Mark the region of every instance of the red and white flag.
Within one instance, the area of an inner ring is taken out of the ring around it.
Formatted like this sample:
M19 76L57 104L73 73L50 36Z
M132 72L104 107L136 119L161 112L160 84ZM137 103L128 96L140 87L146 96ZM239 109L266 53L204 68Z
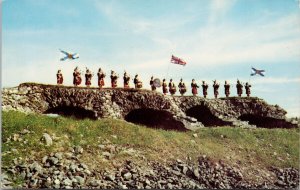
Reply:
M171 59L171 63L182 65L184 65L185 67L186 63L184 60L183 60L173 55L172 55Z

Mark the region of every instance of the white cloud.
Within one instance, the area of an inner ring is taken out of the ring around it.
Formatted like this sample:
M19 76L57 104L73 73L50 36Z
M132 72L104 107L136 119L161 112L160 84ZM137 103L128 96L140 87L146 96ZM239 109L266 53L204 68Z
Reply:
M95 6L99 12L106 16L109 21L119 27L127 31L131 32L135 34L147 35L151 38L156 36L159 34L167 34L165 33L173 32L179 28L195 19L198 13L190 14L181 14L179 17L177 12L174 14L168 14L166 17L165 15L155 19L143 17L142 15L134 15L129 11L122 7L121 3L116 3L116 1L94 1Z
M294 107L291 107L286 110L288 110L287 117L298 117L299 119L300 115L300 103L298 100L298 104Z
M187 57L195 64L205 63L207 65L213 65L232 64L256 61L262 62L294 60L300 60L300 27L297 15L293 14L285 17L277 21L265 25L261 28L261 23L250 24L243 27L228 23L224 23L218 26L210 25L200 28L198 32L191 36L180 38L179 44L181 44L181 51L186 53Z
M181 55L193 66L234 64L246 62L264 62L292 60L300 60L300 29L300 25L297 14L291 14L274 21L271 13L268 13L269 17L265 17L247 25L243 26L237 25L233 23L224 22L221 24L210 24L182 33L173 32L182 29L184 25L198 18L194 15L185 15L175 18L171 15L165 18L157 19L148 19L140 17L134 17L131 15L118 4L113 2L105 3L96 1L96 5L98 9L116 24L138 35L142 35L146 39L151 40L158 48L150 53L161 56L154 58L161 60L173 53ZM215 21L226 14L236 1L232 0L225 1L221 0L215 0L211 2L210 16L210 20ZM135 56L137 62L141 60L148 60L153 58L146 56ZM139 49L139 55L145 55L144 51L151 51ZM167 55L160 54L157 52L165 52Z
M196 18L194 14L181 16L176 19L172 14L166 18L156 19L137 18L129 15L128 11L123 9L120 4L113 1L95 1L95 4L99 11L107 16L112 22L123 26L132 30L132 32L153 43L149 45L145 44L145 48L129 48L117 53L117 57L125 61L117 64L121 73L125 69L134 73L145 73L145 71L151 71L156 69L158 73L164 73L167 69L170 59L171 54L174 54L185 59L188 63L189 68L197 68L229 64L239 64L245 62L264 62L294 60L300 58L300 29L298 15L293 14L287 15L276 21L270 22L259 20L242 27L232 23L226 23L202 26L185 32L176 33L176 29L181 29L184 24L191 22ZM235 2L234 0L226 1L220 0L216 0L211 2L211 15L219 15L226 14ZM9 35L17 36L21 33L25 39L27 35L34 36L44 36L48 34L55 36L60 33L57 31L51 31L41 30L37 31L30 30L26 31L9 32ZM80 59L90 65L115 65L112 60L106 57L101 57L99 61L88 58L88 60ZM18 49L6 48L5 61L12 64L16 58L8 55L15 55ZM84 47L85 52L92 54L97 54L97 50L88 47ZM94 35L98 33L100 36L102 31L90 31L82 35ZM48 46L47 50L43 50L43 52L53 52L53 48ZM178 74L182 71L174 69L174 75ZM36 61L44 59L37 55ZM34 48L27 48L30 54ZM35 76L42 79L45 75ZM52 62L57 62L58 58ZM108 67L105 69L115 69ZM286 80L277 80L277 82ZM72 68L67 68L72 71ZM33 70L37 68L32 67Z
M249 82L254 85L259 85L263 88L258 88L261 90L265 92L274 92L270 89L266 88L265 84L285 84L296 83L300 83L300 77L288 78L290 77L271 77L265 76L267 77L255 76L251 76L250 78L250 74L248 78L244 77L242 77L238 78L242 83ZM230 84L235 84L237 80L237 78L230 78L226 79Z
M237 0L212 0L211 3L211 13L209 18L209 22L211 23L217 21L215 20L219 19L224 16L229 9L233 6L236 1Z
M269 77L263 77L265 78L259 77L261 78L256 78L251 80L251 83L256 84L278 84L295 83L300 83L300 77L296 78L287 78L281 77L277 78Z

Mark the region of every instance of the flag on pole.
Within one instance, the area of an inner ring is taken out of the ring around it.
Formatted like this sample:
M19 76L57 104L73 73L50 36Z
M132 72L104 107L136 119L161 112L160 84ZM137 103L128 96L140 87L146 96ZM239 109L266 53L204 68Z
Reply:
M171 63L182 65L184 65L185 67L186 63L184 60L183 60L173 55L172 55L171 59Z
M257 75L263 76L264 78L265 74L265 72L264 74L265 70L260 70L252 67L253 73L249 74L252 76Z

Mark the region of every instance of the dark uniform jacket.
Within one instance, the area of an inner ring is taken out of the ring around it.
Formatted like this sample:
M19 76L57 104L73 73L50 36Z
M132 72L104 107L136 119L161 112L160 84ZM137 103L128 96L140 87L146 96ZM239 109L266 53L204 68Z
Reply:
M213 84L214 92L215 95L218 95L218 92L219 84Z
M206 97L207 93L208 85L206 84L202 84L203 91L203 95L205 95Z
M105 74L103 72L99 72L97 73L98 77L98 86L104 86L105 85L104 82Z
M86 80L85 84L87 85L91 85L92 74L90 73L86 73L85 76L85 80Z
M242 94L243 92L243 85L240 83L239 82L236 86L237 90L237 94Z
M192 90L192 94L195 94L199 93L197 92L197 88L199 88L199 86L195 83L191 83Z
M224 86L226 96L227 95L231 94L230 93L230 84L225 84Z

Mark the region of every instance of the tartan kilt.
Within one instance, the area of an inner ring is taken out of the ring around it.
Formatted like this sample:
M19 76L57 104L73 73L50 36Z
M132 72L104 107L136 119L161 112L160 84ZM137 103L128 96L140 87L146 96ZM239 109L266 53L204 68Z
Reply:
M62 84L63 82L63 78L59 78L61 79L57 79L57 84Z
M117 88L117 83L115 82L111 82L111 87L115 88L116 86Z
M91 81L89 80L87 80L85 84L86 85L91 85Z
M98 86L104 86L105 85L104 80L105 79L101 79L99 80L98 81Z
M197 89L196 87L192 87L192 94L198 94Z
M169 91L171 94L175 94L176 92L176 88L170 88Z
M182 88L179 90L181 94L182 94L186 93L186 89L184 88Z
M230 92L229 90L225 90L225 94L227 95L228 94L229 96Z
M163 87L163 93L168 93L168 89L165 87Z
M75 84L78 85L80 85L82 81L81 77L77 77L75 80Z

